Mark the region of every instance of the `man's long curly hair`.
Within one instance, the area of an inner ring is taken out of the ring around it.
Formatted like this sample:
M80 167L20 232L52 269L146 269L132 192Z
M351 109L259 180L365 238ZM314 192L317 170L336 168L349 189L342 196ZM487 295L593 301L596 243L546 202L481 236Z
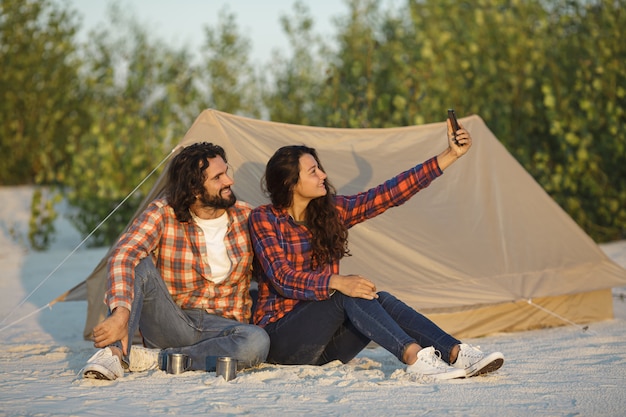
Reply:
M311 200L305 211L305 217L306 225L312 234L312 260L313 268L322 267L334 260L350 255L348 248L348 231L346 227L340 220L335 204L336 190L327 179L323 182L328 193L324 196ZM264 189L274 206L281 209L288 208L293 202L293 190L299 180L300 168L300 157L305 154L309 154L314 157L320 169L324 171L315 149L305 146L294 145L283 147L277 150L267 163L264 178Z
M198 195L204 193L204 183L206 179L206 170L209 165L209 160L219 156L227 163L225 152L222 147L206 142L195 143L186 147L172 159L168 169L167 180L167 184L165 188L165 195L169 203L173 208L177 219L182 222L187 222L191 221L191 215L189 210Z

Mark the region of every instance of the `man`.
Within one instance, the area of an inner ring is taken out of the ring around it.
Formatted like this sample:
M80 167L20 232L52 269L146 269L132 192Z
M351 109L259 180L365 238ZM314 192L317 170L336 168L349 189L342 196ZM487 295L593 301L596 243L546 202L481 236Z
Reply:
M123 376L125 368L133 372L164 367L164 359L168 353L183 353L191 358L191 370L214 371L217 357L228 356L238 359L238 368L252 367L264 361L269 350L269 338L262 328L249 324L252 301L249 292L253 254L248 233L247 220L252 207L248 204L237 200L231 188L235 181L229 176L225 152L221 147L210 143L196 143L185 148L171 161L164 198L153 201L120 238L108 261L108 285L106 300L111 314L93 329L94 346L101 349L89 359L83 370L83 377L113 380ZM129 346L138 327L146 347Z

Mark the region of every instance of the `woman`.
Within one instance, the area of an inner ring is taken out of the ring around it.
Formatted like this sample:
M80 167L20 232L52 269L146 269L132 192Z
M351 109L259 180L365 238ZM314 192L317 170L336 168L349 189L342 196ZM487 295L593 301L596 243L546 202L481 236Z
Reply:
M253 209L249 219L250 232L257 262L254 269L259 285L259 296L254 318L255 323L265 328L271 339L268 362L282 364L306 364L321 365L337 359L345 363L352 359L372 340L386 349L407 365L406 372L441 380L474 376L497 370L503 363L503 355L498 352L489 355L452 337L428 319L388 293L377 292L375 283L360 275L338 275L341 257L348 255L348 228L404 203L420 190L426 187L449 166L468 151L472 142L469 132L460 126L455 140L451 124L448 120L448 148L436 156L367 191L351 196L338 196L328 180L314 149L304 146L287 146L279 149L268 162L265 173L265 188L272 203Z

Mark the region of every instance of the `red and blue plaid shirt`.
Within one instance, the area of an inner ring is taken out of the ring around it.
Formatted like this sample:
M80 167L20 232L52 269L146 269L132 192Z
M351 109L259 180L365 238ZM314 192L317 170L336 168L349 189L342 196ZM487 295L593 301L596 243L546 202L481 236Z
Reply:
M210 313L244 322L249 321L252 302L249 292L253 255L248 230L248 217L252 206L243 202L238 202L228 210L228 229L224 240L232 266L228 278L217 285L210 280L211 271L207 257L206 244L202 230L193 222L179 222L176 218L173 209L165 199L158 199L149 204L145 211L135 219L126 232L121 236L108 261L108 288L105 300L111 310L120 305L130 310L133 297L134 271L139 262L147 256L151 256L165 283L170 294L177 305L184 309L203 309Z
M264 326L281 318L291 311L300 300L323 300L330 298L329 283L331 275L339 273L339 259L314 270L311 261L311 234L306 226L296 223L285 209L277 209L270 205L264 205L254 209L250 215L249 221L251 238L256 257L254 274L259 283L259 296L254 318L256 324ZM420 190L425 188L442 173L435 157L406 171L376 187L352 196L336 196L336 204L340 218L348 228L382 213L392 207L402 205Z

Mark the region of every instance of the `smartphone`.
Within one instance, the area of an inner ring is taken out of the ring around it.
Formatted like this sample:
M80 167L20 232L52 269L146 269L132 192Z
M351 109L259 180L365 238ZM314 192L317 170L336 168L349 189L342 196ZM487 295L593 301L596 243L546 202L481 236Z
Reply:
M454 109L448 109L448 117L451 121L452 126L453 130L453 139L456 145L458 146L459 144L456 137L456 132L459 128L459 126Z

